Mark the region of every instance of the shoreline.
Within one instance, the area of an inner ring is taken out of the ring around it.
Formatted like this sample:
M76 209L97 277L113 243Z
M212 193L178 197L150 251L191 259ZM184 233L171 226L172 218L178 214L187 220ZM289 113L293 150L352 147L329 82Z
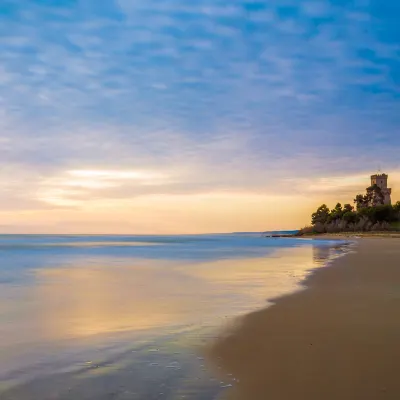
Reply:
M400 332L400 242L387 237L363 237L359 240L353 235L356 250L336 259L326 267L315 270L302 282L304 290L272 300L273 305L262 310L253 312L239 319L235 327L216 340L207 351L210 360L226 374L235 378L235 384L227 392L227 399L241 400L274 398L282 400L393 399L400 398L400 381L397 376L400 368L400 350L398 343ZM312 235L315 239L350 239L347 235L330 235Z
M349 232L327 233L309 233L300 235L292 234L278 234L268 235L264 238L296 238L300 239L304 238L311 239L309 238L321 239L326 238L339 239L337 240L352 238L356 239L363 238L400 238L400 231L383 231L381 232Z
M388 231L386 232L346 232L336 233L314 234L307 234L297 237L300 238L307 238L324 239L322 238L336 239L340 240L341 239L372 239L377 238L384 239L388 238L389 239L400 239L400 232L396 231Z

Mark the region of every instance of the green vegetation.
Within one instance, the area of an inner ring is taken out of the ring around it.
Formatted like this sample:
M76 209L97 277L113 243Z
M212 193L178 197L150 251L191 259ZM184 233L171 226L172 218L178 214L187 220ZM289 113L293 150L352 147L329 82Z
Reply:
M380 187L379 188L376 184L372 186L371 186L366 189L366 194L364 195L361 194L357 195L354 201L358 210L363 208L374 207L385 204L384 203L384 196Z
M398 222L393 222L390 224L391 228L391 230L400 231L400 221L396 221Z
M312 215L311 221L312 225L299 231L299 235L313 233L359 232L374 231L379 231L400 230L400 201L393 205L383 205L384 198L379 187L375 185L368 188L366 195L357 195L354 201L356 208L349 204L342 206L339 202L331 211L326 204L321 205Z

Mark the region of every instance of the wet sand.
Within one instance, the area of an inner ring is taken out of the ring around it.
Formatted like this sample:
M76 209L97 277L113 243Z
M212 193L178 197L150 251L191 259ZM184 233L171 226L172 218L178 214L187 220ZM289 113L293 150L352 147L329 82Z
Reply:
M271 307L250 314L239 320L237 326L211 346L209 357L224 371L223 375L233 375L237 381L227 392L226 399L243 400L317 400L400 399L400 239L390 238L364 238L357 241L356 251L334 261L332 266L316 270L305 282L306 290L277 299Z
M311 268L317 268L344 251L342 241L316 241L297 239L271 239L241 235L211 235L175 237L59 236L0 236L0 400L137 400L166 399L217 400L225 391L233 379L218 379L208 367L201 349L237 317L265 306L265 299L291 293L308 274Z

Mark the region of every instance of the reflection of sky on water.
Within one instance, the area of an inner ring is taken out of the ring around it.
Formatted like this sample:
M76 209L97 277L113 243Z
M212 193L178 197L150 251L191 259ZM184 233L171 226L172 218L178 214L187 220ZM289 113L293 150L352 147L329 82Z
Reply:
M0 235L0 283L14 279L21 279L30 275L25 273L33 269L54 267L58 265L79 264L82 258L86 261L103 257L112 258L121 262L127 258L174 260L189 260L195 262L199 260L213 260L227 258L239 258L264 256L269 254L277 248L291 248L311 245L307 241L296 239L287 240L271 239L267 240L259 234L251 235L228 235L222 235L138 236L65 235L61 236L43 235ZM322 241L313 241L313 246L324 247L330 246L332 242Z
M55 400L88 399L99 400L142 400L162 398L168 400L175 400L181 398L197 400L204 400L217 399L219 395L230 382L226 380L222 382L211 375L207 363L204 358L195 353L194 349L204 337L177 334L153 340L151 343L147 342L131 344L130 347L118 352L106 351L100 348L75 359L75 368L70 370L60 370L49 378L49 375L39 375L36 379L10 387L2 392L0 385L1 400Z
M236 315L266 304L266 299L275 297L292 290L308 270L320 264L323 259L332 255L331 242L270 239L258 237L234 235L211 235L213 236L147 237L78 236L74 237L0 237L0 268L2 279L0 283L0 350L6 363L0 368L0 375L8 376L13 368L23 369L50 359L57 352L60 365L65 368L62 361L64 349L81 348L83 354L101 343L133 343L139 336L159 335L202 326L215 326L225 321L226 316Z

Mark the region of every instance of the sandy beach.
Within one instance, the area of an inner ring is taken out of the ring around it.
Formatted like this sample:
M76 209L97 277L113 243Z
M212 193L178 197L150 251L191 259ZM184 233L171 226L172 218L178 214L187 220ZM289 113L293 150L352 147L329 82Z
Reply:
M400 345L400 240L396 238L364 238L357 241L353 252L334 261L331 266L316 270L305 282L305 290L277 299L271 307L252 313L240 319L235 327L220 338L211 347L209 355L215 364L220 367L224 375L232 374L237 381L227 393L227 399L244 400L270 399L281 400L400 399Z
M219 399L233 380L219 380L207 366L202 349L238 317L264 307L265 300L294 292L312 268L318 268L331 258L343 253L343 241L266 238L258 234L221 234L223 235L139 236L90 235L78 236L62 235L0 236L0 400L116 400L179 399L204 400Z

